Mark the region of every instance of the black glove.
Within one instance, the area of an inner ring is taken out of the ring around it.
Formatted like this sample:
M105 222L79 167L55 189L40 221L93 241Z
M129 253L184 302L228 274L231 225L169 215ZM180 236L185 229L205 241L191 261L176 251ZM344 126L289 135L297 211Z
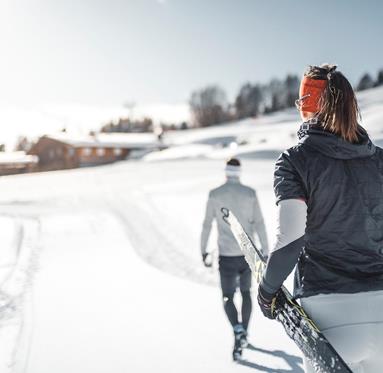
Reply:
M257 297L258 303L264 316L270 319L275 319L276 317L275 308L276 310L276 293L272 294L269 293L263 289L261 285L259 285L258 291L258 295Z
M211 260L207 260L209 256L209 254L208 253L204 253L203 255L202 253L202 260L205 266L205 267L210 268L208 267L212 267L212 263Z

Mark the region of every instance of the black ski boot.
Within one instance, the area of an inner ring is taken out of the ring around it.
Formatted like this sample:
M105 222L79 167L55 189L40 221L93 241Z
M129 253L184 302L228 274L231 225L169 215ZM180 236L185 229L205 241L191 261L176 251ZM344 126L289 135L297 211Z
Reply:
M248 345L247 337L247 333L245 329L243 328L242 324L238 324L233 327L234 331L235 339L238 340L239 340L240 345L242 348L246 348Z
M246 332L241 324L239 324L234 326L234 341L233 356L233 360L236 361L240 359L242 355L242 349L246 346L247 346Z
M248 332L244 331L243 332L240 336L240 344L242 348L247 348L249 344L247 338L247 333Z
M233 361L239 361L242 357L242 348L239 340L235 339L233 351L232 355L233 359Z

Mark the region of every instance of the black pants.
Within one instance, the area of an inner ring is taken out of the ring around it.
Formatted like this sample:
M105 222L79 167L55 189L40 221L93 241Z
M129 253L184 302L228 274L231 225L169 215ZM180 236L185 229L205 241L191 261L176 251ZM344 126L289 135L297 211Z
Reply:
M242 296L241 319L244 329L247 330L252 310L252 303L250 291L251 290L252 274L250 269L244 257L245 256L237 256L233 257L225 256L219 256L219 268L224 307L227 316L232 326L239 324L238 312L234 303L234 295L238 286Z

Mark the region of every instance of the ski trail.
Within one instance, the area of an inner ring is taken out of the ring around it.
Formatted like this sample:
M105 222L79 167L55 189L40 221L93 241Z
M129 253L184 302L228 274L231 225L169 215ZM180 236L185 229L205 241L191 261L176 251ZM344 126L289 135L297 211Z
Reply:
M37 217L42 223L41 241L44 252L40 262L41 267L34 288L35 308L33 342L26 373L107 372L150 372L185 373L218 371L222 373L237 373L251 370L255 372L302 373L299 352L283 333L279 325L263 318L255 306L250 332L250 341L260 349L245 351L243 364L231 364L232 333L223 311L220 290L206 285L217 284L217 272L208 272L200 261L198 237L208 190L215 186L217 178L211 176L218 164L192 162L187 169L182 165L171 166L167 180L154 165L121 164L117 167L27 176L31 184L24 192L14 187L8 178L9 200L1 204L1 210L10 212L9 217L24 223L23 217ZM41 185L55 185L41 198ZM205 167L196 179L193 170L201 167ZM254 174L254 180L263 183L264 179ZM26 361L18 357L16 361Z
M184 279L174 277L163 271L159 271L140 259L127 236L125 223L109 211L85 211L81 214L62 213L43 218L43 240L44 254L41 259L42 268L36 282L36 331L28 373L80 373L84 372L101 373L109 372L119 373L132 372L147 373L151 372L184 373L204 372L238 373L250 370L246 365L231 363L232 332L223 312L219 290ZM278 349L283 348L283 341L280 337L281 331L272 323L258 323L259 312L255 312L251 332L257 345L263 348L258 351L245 350L244 356L248 364L258 364L255 372L301 373L295 351L289 349L278 354ZM263 339L263 333L258 330L267 328L273 342L273 349Z
M14 373L22 373L26 371L29 357L32 337L32 289L33 277L37 267L37 261L39 248L40 226L38 220L16 217L6 217L14 223L14 236L13 243L8 251L7 266L8 270L3 272L0 288L0 364L1 372ZM4 218L5 214L0 217Z
M217 283L217 275L212 271L207 270L203 267L201 262L188 255L184 246L188 245L188 237L183 238L184 242L180 242L179 235L174 234L174 224L169 219L167 215L156 208L150 202L144 194L138 195L134 198L128 200L127 198L119 199L118 204L114 201L109 200L111 210L115 215L122 222L128 236L136 252L143 260L157 268L173 275L191 280L195 282L215 286Z

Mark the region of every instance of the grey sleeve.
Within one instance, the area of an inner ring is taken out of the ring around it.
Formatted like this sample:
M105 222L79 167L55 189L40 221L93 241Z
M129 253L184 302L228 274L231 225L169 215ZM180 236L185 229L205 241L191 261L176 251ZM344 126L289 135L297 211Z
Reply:
M262 250L264 255L268 256L269 255L269 251L267 234L261 209L259 203L256 193L255 192L254 201L254 226L256 234L258 235Z
M206 251L207 245L213 221L215 217L213 202L213 199L210 192L206 207L205 216L203 223L201 237L201 253L205 255Z
M260 285L270 294L277 292L285 280L295 267L303 247L304 247L304 238L306 225L307 207L304 201L297 199L281 200L278 206L278 218L277 241L271 253Z

